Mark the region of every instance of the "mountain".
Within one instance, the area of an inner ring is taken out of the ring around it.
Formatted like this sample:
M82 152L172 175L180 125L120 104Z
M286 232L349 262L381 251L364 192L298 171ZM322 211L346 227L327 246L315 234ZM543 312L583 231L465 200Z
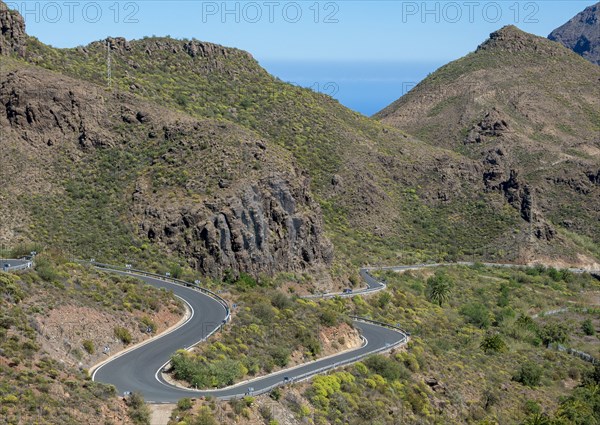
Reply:
M546 223L522 219L528 213L509 207L503 192L488 190L481 177L485 169L479 160L447 146L427 144L405 132L357 114L327 96L287 84L268 74L249 53L205 42L154 37L131 41L116 37L71 49L54 49L27 35L20 15L6 11L2 14L2 84L0 96L7 112L0 119L4 150L12 160L0 172L4 181L0 238L7 243L32 242L61 247L81 258L126 259L158 268L155 257L220 278L227 272L272 275L282 272L319 276L316 281L326 285L332 273L338 283L355 273L355 266L368 262L401 263L469 258L522 261L551 257L572 264L589 264L592 254L588 246L576 246L570 238L557 237ZM110 55L112 81L107 80L107 55ZM522 187L516 196L527 198Z
M555 29L548 37L549 39L560 43L593 63L600 65L600 2L588 7L559 28Z
M267 394L223 402L213 399L181 400L171 418L187 423L408 423L516 423L545 420L553 411L559 423L587 424L598 410L597 371L567 351L548 349L556 344L594 354L598 319L584 313L597 307L598 282L590 275L543 267L495 268L477 264L381 273L389 288L373 296L307 300L286 297L298 290L328 290L357 284L356 265L412 263L440 260L542 261L556 265L591 265L598 260L599 167L597 67L556 43L531 36L509 27L497 32L473 54L446 66L382 114L383 123L354 113L327 96L284 83L270 75L246 52L196 40L112 38L71 49L55 49L26 34L22 17L0 5L0 246L18 246L9 256L46 248L36 259L36 270L15 275L0 272L0 401L8 424L22 421L66 424L127 422L146 423L148 414L139 397L131 397L127 407L110 387L88 381L81 368L104 356L96 349L110 340L115 352L131 338L142 339L150 322L165 330L178 317L170 293L146 290L129 279L108 277L71 261L70 256L133 265L191 280L203 276L203 283L236 304L233 321L202 346L197 365L214 370L246 360L248 374L271 370L280 362L304 363L322 348L340 350L353 341L343 318L348 313L402 326L412 332L408 349L375 356L308 381L290 383ZM434 303L431 290L442 286L447 297Z
M229 269L258 273L273 270L293 270L331 261L331 247L325 236L318 206L307 192L306 179L294 166L287 153L234 124L195 119L122 95L116 95L61 75L9 63L3 65L0 98L7 110L1 121L4 142L3 151L10 160L1 172L6 196L2 209L3 230L22 229L25 225L45 229L61 244L70 241L88 242L97 249L117 241L135 244L134 236L152 243L164 242L166 248L197 259L194 268L209 274Z
M99 86L2 57L0 100L6 111L0 118L3 154L7 160L0 173L3 182L1 215L3 239L14 242L21 239L60 246L83 258L103 254L105 258L136 255L146 256L150 245L160 246L164 251L187 257L190 266L207 274L218 275L229 269L257 274L328 267L332 259L331 245L325 236L319 207L308 192L307 179L284 150L234 123L195 118L138 99L128 94L111 92ZM2 22L3 34L2 52L22 53L23 21L18 15L12 13Z
M522 220L530 224L534 235L546 239L552 245L559 245L561 238L589 246L596 252L600 239L600 132L599 87L600 69L557 43L525 33L511 25L496 32L474 52L437 70L404 96L377 114L375 118L415 135L430 145L451 149L476 161L479 165L479 177L485 192L502 194L508 203L520 212Z

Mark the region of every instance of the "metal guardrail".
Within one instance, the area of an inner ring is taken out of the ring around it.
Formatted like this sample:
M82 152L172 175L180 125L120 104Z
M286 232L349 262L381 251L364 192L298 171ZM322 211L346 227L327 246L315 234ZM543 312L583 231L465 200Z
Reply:
M1 268L2 266L2 271L6 272L22 270L27 269L29 269L33 267L33 261L31 257L24 257L18 260L21 261L25 261L27 262L21 264L15 265L10 265L10 259L7 262L0 264ZM5 266L5 264L9 264L8 266Z
M314 376L358 361L372 355L387 351L396 347L407 343L411 337L409 332L397 326L358 316L350 316L353 320L377 325L393 329L402 335L402 338L395 342L375 350L342 360L297 376L286 382L279 382L270 386L253 391L249 395L260 395L271 391L275 388L285 385L304 381ZM196 284L167 276L136 269L105 264L101 263L76 260L81 264L89 264L101 270L114 271L127 274L146 276L158 279L175 284L195 289L213 298L222 304L226 311L226 316L225 321L231 320L231 315L228 302L217 294ZM345 294L329 294L329 296L351 296L363 293L376 292L386 288L385 283L378 281L365 269L361 269L361 276L366 279L367 276L379 286L375 287L370 287L364 290ZM207 335L199 341L194 344L195 345L205 341L216 332L220 329L219 325ZM238 396L218 397L224 400L237 398ZM308 296L302 298L323 298L321 297ZM370 285L374 282L366 282Z
M361 276L367 283L368 287L363 289L355 290L350 291L352 292L314 294L303 296L300 298L311 299L322 299L339 297L344 298L373 293L378 292L387 288L386 283L378 280L373 276L369 272L369 270L375 270L375 268L368 269L363 267L360 271Z
M541 264L527 264L505 263L477 262L467 261L459 261L455 262L431 263L424 263L411 265L391 266L382 266L364 267L364 270L368 271L373 270L387 270L396 271L411 270L434 267L457 266L473 266L477 264L488 267L511 268L530 268L538 266L548 267L547 265ZM594 275L600 275L600 270L589 269L585 268L572 268L566 268L565 270L578 274L587 273Z
M350 297L356 295L381 291L386 288L385 282L379 281L373 276L369 272L373 270L396 270L398 271L416 269L427 267L434 267L458 265L469 266L473 266L475 262L458 262L456 263L439 263L382 267L365 267L361 269L361 275L367 282L369 288L344 294L323 294L307 296L302 298L325 298L338 296L343 297ZM398 331L404 335L404 338L400 341L387 347L383 347L375 351L350 358L336 364L330 365L297 377L293 379L290 383L303 381L313 376L341 366L349 364L371 355L386 351L397 346L407 343L410 338L410 333L398 326L362 317L350 315L353 320L390 328ZM594 364L599 360L588 354L570 348L564 350ZM515 264L481 263L485 266L494 267L518 268L529 266ZM600 272L593 270L570 268L569 271L575 273L582 273L599 274ZM282 384L278 384L263 390L254 394L261 394L269 391ZM565 310L561 309L547 313L556 314ZM372 287L373 284L378 285Z
M388 351L394 348L408 343L411 334L396 326L357 316L350 316L354 320L386 327L399 331L404 336L401 340L372 351L355 356L349 358L297 376L286 382L280 382L265 388L253 391L250 395L260 395L271 391L275 388L288 384L298 383L306 380L316 375L324 373L356 362L369 356ZM221 398L225 400L236 398L236 396Z
M94 262L89 262L77 260L78 263L85 264L89 264L101 270L115 271L125 273L135 274L159 279L170 283L182 286L189 287L209 296L222 304L226 311L226 316L225 321L229 321L231 318L231 311L228 302L223 298L214 292L195 283L182 280L158 274L136 269L117 266ZM219 329L218 327L207 336L203 340L203 341Z
M412 334L408 331L396 325L389 324L384 322L378 321L371 319L359 316L349 315L349 317L356 321L368 323L377 325L383 327L385 327L398 331L408 337Z
M403 335L403 338L396 342L372 351L355 356L323 367L297 376L286 382L279 382L268 387L252 391L250 395L260 395L271 391L275 388L285 385L304 381L314 376L358 361L372 355L387 351L401 345L408 343L411 333L401 328L401 327L359 316L349 315L352 320L389 328L394 330ZM351 293L343 293L325 294L304 296L300 298L311 299L326 298L338 296L343 297L350 297L356 295L381 291L387 287L385 283L377 280L371 275L367 269L361 269L360 274L366 280L369 285L376 284L377 286L371 287L358 291L354 291ZM230 397L220 397L220 399L227 400L236 398L235 395Z

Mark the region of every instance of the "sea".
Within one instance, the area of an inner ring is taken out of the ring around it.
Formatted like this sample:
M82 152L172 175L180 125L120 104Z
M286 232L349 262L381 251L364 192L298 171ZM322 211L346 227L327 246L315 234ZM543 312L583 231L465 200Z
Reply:
M284 81L316 91L331 96L347 107L366 116L370 116L376 113L409 91L428 75L443 65L446 61L434 62L400 62L334 61L320 61L264 60L259 63L273 75Z

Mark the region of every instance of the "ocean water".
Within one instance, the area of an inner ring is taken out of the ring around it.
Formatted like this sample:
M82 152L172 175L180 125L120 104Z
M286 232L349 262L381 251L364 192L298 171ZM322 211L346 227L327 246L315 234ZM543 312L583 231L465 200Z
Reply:
M429 74L446 62L401 62L305 61L264 60L259 63L268 71L282 80L329 95L338 100L347 107L367 116L373 115L403 95Z

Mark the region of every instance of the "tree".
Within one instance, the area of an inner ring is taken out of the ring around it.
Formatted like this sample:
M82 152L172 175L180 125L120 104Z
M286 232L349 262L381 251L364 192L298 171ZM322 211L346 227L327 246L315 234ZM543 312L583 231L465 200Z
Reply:
M429 301L440 306L440 307L446 302L447 302L454 286L452 281L442 272L436 272L436 274L427 280L426 294Z

